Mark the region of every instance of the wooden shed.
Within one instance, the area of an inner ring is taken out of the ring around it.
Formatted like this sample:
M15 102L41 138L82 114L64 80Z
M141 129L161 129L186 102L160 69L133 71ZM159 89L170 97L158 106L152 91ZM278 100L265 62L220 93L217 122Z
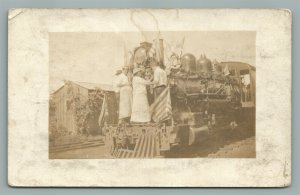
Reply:
M78 107L83 106L86 104L90 97L90 94L96 91L101 92L100 99L104 98L104 94L107 93L114 95L114 93L112 85L88 83L84 82L67 81L63 86L50 95L49 116L49 128L50 134L59 134L76 135L83 132L78 132L78 117L76 117L76 112L78 112ZM88 123L90 133L94 134L101 131L98 122L99 115L101 108L95 112L96 114L91 115L86 122ZM87 112L86 114L89 114L86 110L82 112ZM98 102L98 104L102 104L102 102Z

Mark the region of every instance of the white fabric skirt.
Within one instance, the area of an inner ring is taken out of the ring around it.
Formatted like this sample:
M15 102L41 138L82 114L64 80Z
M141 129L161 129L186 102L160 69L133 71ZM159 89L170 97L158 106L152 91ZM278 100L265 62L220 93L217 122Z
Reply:
M136 93L134 94L133 95L133 103L132 108L131 121L134 122L150 122L151 119L149 107L147 95L146 93Z
M120 95L119 112L119 119L120 119L132 116L131 115L132 103L132 88L129 86L125 86L120 89Z

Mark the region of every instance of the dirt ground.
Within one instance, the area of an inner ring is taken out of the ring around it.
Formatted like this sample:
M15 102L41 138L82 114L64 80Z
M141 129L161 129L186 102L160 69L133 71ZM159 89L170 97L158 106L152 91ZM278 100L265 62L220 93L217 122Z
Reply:
M199 157L220 158L255 158L256 154L255 149L255 130L253 129L247 128L247 126L239 126L241 127L231 130L232 129L227 129L222 133L215 136L209 138L201 142L190 146L182 147L175 147L170 151L165 154L165 157L170 158L195 158Z

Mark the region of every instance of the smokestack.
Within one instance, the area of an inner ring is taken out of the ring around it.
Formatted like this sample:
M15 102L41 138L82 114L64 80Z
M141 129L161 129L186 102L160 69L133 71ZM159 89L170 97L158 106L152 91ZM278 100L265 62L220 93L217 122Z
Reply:
M157 59L160 66L164 66L164 52L163 39L155 39L154 42L155 47L157 56Z

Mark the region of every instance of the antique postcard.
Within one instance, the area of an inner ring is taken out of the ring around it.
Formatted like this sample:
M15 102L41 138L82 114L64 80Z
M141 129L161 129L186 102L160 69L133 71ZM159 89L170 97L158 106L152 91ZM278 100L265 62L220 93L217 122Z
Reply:
M190 9L106 9L12 9L8 15L9 33L9 138L9 184L13 186L88 186L111 187L280 187L291 185L291 13L287 10L206 9L202 10Z

